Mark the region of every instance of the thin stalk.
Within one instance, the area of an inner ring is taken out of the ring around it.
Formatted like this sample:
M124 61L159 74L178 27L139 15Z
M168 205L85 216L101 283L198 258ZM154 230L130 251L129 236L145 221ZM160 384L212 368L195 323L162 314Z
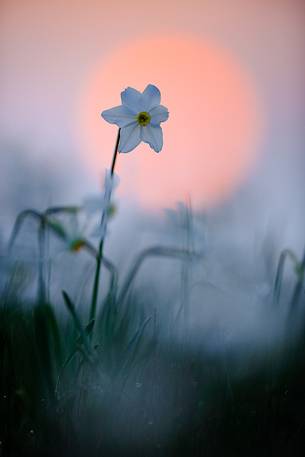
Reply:
M39 255L38 264L38 298L41 303L46 303L46 291L44 273L45 251L45 232L47 220L43 214L37 211L30 209L23 211L17 216L9 242L8 247L8 251L10 255L13 248L14 244L26 218L31 217L39 221L38 242Z
M47 216L60 213L67 213L74 214L80 211L81 209L81 207L77 206L53 206L55 207L50 207L46 210L44 214Z
M35 219L38 219L40 222L43 216L43 215L37 211L30 209L21 212L17 217L10 237L8 245L8 253L10 254L17 237L25 220L27 217L31 217Z
M295 254L290 250L289 249L285 249L281 252L280 257L278 263L275 279L273 290L273 302L274 304L278 304L280 300L283 279L285 266L287 259L288 261L289 258L292 263L295 270L296 270L299 264L299 261Z
M111 177L113 177L116 161L118 153L118 148L120 137L120 128L118 131L117 139L116 141L114 153L111 166Z
M289 308L290 317L292 317L294 313L298 308L299 302L300 301L303 289L304 276L305 266L305 250L301 261L298 266L298 277L293 293L290 304L290 310Z
M135 278L143 263L147 258L156 257L179 258L183 260L187 258L191 260L192 259L201 258L200 254L183 249L161 246L156 245L146 249L141 252L136 259L133 265L129 270L129 272L125 280L122 285L117 301L119 303L123 303L127 296Z
M40 223L38 235L39 253L39 267L38 290L39 303L44 304L46 303L46 296L45 271L45 240L46 222L44 217L42 217Z
M98 252L96 258L96 267L94 280L93 287L91 305L90 310L89 321L95 320L96 312L98 297L99 290L100 274L103 255L104 241L104 234L100 241ZM120 130L119 128L116 142L112 161L110 174L112 179L114 173L118 152L118 148L120 137ZM106 215L107 207L103 208L102 223L103 219ZM92 331L91 335L94 333ZM109 197L111 197L111 193Z

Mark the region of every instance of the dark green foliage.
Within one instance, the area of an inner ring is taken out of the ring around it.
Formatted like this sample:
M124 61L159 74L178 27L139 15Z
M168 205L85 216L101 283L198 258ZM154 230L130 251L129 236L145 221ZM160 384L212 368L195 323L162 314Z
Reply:
M136 258L124 281L119 282L117 270L108 259L103 258L103 265L110 274L110 287L103 299L98 299L95 319L89 319L89 303L76 305L71 291L62 291L62 298L59 303L47 303L46 293L39 293L35 302L25 300L15 280L9 280L3 292L0 303L0 456L113 456L166 457L176 456L209 457L304 456L305 442L305 342L302 309L304 304L303 289L304 261L287 251L282 254L275 277L272 305L276 313L281 301L286 301L287 311L298 310L298 332L295 331L295 322L290 313L287 327L276 347L266 343L264 349L255 347L223 348L223 352L209 352L204 345L191 349L183 333L181 338L161 331L160 309L170 307L171 303L166 302L156 305L154 292L144 287L136 287L137 275L144 261L155 256L162 263L164 256L188 262L199 260L189 249L178 249L155 246L144 251ZM290 258L293 262L296 280L292 288L292 296L282 297L285 258ZM170 313L162 312L162 319L167 316L178 326L185 317L181 312L178 321L174 310ZM40 271L40 291L45 289L44 271ZM190 263L184 263L183 286L187 290L186 270ZM95 249L87 242L86 247L96 260ZM52 217L63 209L53 208ZM13 236L17 236L21 220ZM46 211L42 217L51 216ZM63 210L74 211L73 207Z
M82 329L74 313L74 305L68 304L70 315L61 318L60 325L50 305L21 306L18 302L2 305L0 313L1 373L0 397L1 413L0 438L4 455L59 455L68 451L75 455L121 455L125 448L124 455L174 455L211 456L302 455L305 402L304 382L305 378L305 342L300 338L290 344L285 344L277 353L270 351L259 358L254 351L245 352L241 370L236 368L236 354L228 352L224 355L212 356L202 350L195 352L186 350L180 345L163 346L154 339L151 316L142 321L137 302L144 297L130 296L129 308L133 306L134 316L125 316L120 322L118 309L109 316L110 303L106 302L98 317L95 336L92 341L88 339L93 327L91 322ZM158 426L158 401L162 411L169 415L170 431L165 440ZM136 435L137 424L143 424L141 445L131 438ZM125 418L125 435L120 442L121 413ZM90 344L90 358L87 352L86 346ZM133 397L126 403L125 395Z

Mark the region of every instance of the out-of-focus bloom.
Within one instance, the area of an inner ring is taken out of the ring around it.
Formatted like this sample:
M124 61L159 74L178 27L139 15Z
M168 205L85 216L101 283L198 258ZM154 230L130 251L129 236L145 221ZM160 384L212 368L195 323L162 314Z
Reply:
M66 224L53 217L48 219L48 225L57 236L63 241L65 245L67 250L73 252L78 252L87 245L87 241L85 235L85 227L81 228L79 224L78 218L76 214L72 214Z
M106 170L104 182L104 193L99 196L95 196L91 197L85 199L83 206L84 209L89 216L99 213L101 218L98 226L94 228L93 232L90 234L94 237L104 238L106 234L107 229L108 219L112 217L115 213L115 207L111 200L111 196L113 191L117 186L119 182L119 179L117 175L111 175L110 171Z
M104 182L104 186L103 193L99 194L95 194L87 197L83 200L82 208L89 217L97 214L98 213L102 215L102 213L107 205L108 212L112 213L112 207L110 199L112 193L119 184L119 178L115 173L112 177L109 170L106 170L105 175Z
M102 116L107 122L115 124L120 127L120 139L118 148L119 152L129 152L135 148L142 141L149 144L152 149L157 152L161 151L163 144L163 135L160 123L166 121L169 115L168 110L164 106L160 105L161 97L160 91L156 86L149 84L142 93L133 88L129 87L121 93L121 97L122 105L103 111Z
M74 238L76 239L71 239L71 240L68 245L69 250L73 252L78 252L86 245L86 241L84 239L78 238Z

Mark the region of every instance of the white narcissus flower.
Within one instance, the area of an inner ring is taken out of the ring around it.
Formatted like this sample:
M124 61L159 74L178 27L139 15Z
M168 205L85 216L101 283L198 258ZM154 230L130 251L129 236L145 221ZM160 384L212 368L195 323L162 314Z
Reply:
M160 105L161 97L160 91L156 86L149 84L142 93L133 88L129 87L121 93L121 97L122 105L103 111L101 115L108 122L118 125L120 129L120 139L118 148L119 152L129 152L135 148L142 141L149 144L152 149L157 152L161 151L163 144L163 135L160 123L166 121L169 115L168 110L164 106Z

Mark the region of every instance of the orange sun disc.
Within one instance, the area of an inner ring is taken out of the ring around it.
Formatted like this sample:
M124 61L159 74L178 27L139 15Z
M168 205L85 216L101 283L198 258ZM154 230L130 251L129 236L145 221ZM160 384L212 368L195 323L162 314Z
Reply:
M193 37L164 36L141 39L115 49L101 60L90 76L81 101L81 123L85 156L93 171L99 175L110 166L117 133L117 126L106 123L100 116L101 111L121 104L120 92L130 85L142 92L148 83L155 84L161 91L161 103L167 107L170 113L169 120L161 124L164 136L164 147L158 155L143 143L130 154L120 154L117 163L117 172L120 176L120 194L135 197L144 207L157 208L172 205L189 197L196 208L206 208L227 199L238 187L250 171L256 159L262 123L257 94L250 77L234 55L218 47Z

